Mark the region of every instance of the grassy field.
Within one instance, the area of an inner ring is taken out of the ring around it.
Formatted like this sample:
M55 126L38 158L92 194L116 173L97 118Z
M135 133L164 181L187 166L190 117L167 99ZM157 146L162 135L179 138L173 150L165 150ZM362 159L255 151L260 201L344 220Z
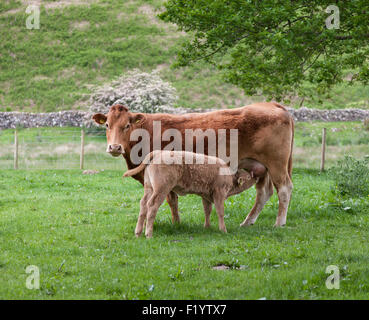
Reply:
M79 168L79 128L45 128L20 130L19 134L21 154L20 169L37 168L37 170L5 170L12 167L12 152L13 130L0 131L0 275L0 299L280 299L369 299L369 281L368 259L369 197L339 197L334 192L334 183L327 173L319 173L320 134L323 126L328 128L327 168L333 165L347 153L359 158L368 155L369 131L364 130L363 123L297 123L295 132L294 171L293 175L294 189L286 227L279 229L272 228L279 207L276 195L268 202L255 225L248 228L239 227L253 204L255 196L254 188L228 199L225 206L225 218L228 234L219 233L216 213L212 213L212 226L208 231L203 228L204 216L200 197L193 196L180 197L181 225L172 225L169 206L165 203L159 210L154 227L154 239L134 238L134 230L139 210L139 201L143 194L143 188L133 179L121 179L125 166L122 160L105 155L105 136L92 132L86 136L86 169L106 169L94 175L84 175ZM328 276L325 272L328 265L336 265L340 271L340 290L327 290L325 283ZM40 290L26 289L26 268L31 264L40 269ZM220 265L230 268L225 270L212 269ZM64 170L50 170L57 167Z
M161 77L172 83L179 93L178 106L192 108L238 107L254 101L265 100L262 96L249 97L244 95L242 90L224 82L219 72L201 62L189 67L171 71L170 66L174 60L176 52L186 35L177 31L176 27L159 21L156 15L162 8L163 0L136 1L100 0L61 1L51 0L42 1L39 30L28 30L25 23L28 16L25 12L26 1L15 1L5 0L0 3L0 111L50 111L72 109L83 109L87 107L89 98L94 86L108 82L128 70L138 68L146 71L159 70ZM331 91L331 97L322 97L314 92L314 99L305 99L304 106L316 108L369 108L369 92L367 87L359 85L349 86L344 83ZM296 106L300 105L301 97L294 97L287 105Z
M203 229L204 216L200 198L195 196L180 197L181 225L172 225L169 206L165 203L159 210L154 227L154 239L134 238L134 229L139 209L139 202L144 190L134 179L121 180L122 171L105 171L95 175L82 175L80 170L1 170L0 198L0 273L0 298L5 299L257 299L369 299L368 249L369 234L368 198L338 199L331 191L333 184L326 175L313 170L294 169L293 179L295 187L286 227L278 229L273 228L277 210L277 199L275 195L264 209L255 225L248 228L239 227L253 203L255 192L251 189L226 201L225 218L228 234L218 232L216 214L212 213L212 227L208 230ZM327 290L325 283L328 276L325 272L328 265L336 265L340 271L340 290ZM26 289L26 268L31 264L40 269L40 290ZM219 265L229 266L229 270L214 270Z

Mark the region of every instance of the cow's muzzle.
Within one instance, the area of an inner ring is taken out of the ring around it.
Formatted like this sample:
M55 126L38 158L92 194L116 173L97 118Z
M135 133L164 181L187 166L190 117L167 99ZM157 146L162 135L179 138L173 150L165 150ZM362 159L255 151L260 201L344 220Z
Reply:
M121 155L124 154L124 150L121 144L109 144L106 151L113 156L116 157Z

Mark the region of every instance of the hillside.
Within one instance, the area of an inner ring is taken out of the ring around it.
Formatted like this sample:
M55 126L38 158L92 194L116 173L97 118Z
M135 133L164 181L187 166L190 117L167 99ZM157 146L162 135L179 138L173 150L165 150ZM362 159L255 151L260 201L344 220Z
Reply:
M222 79L220 72L200 62L193 66L175 70L170 69L171 62L175 59L175 53L186 35L177 31L176 26L163 23L155 17L160 10L164 0L140 1L94 0L69 0L17 1L3 0L0 4L0 111L51 111L73 109L86 109L93 86L108 82L128 70L136 68L146 71L158 70L162 78L172 83L177 90L179 98L178 106L192 108L222 108L242 106L251 102L263 100L263 96L251 97L245 96L240 89L225 83ZM321 97L317 94L315 100L305 99L303 106L317 108L369 108L369 88L359 85L349 86L343 84L333 90L330 98ZM24 11L29 3L36 4L42 3L40 15L40 30L28 30L25 23L28 16ZM296 97L285 104L298 107L302 98Z

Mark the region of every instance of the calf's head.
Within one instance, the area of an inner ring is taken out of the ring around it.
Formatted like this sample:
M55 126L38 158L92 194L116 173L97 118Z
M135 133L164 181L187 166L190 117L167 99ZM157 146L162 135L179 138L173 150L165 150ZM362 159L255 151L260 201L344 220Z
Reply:
M133 113L129 112L128 108L122 105L117 104L112 106L109 111L106 115L99 113L93 115L93 120L100 125L105 125L106 127L107 147L106 151L110 154L115 157L122 155L124 155L129 148L130 136L132 131L145 121L145 115L141 113Z
M251 187L256 183L256 179L251 176L246 170L240 169L233 175L233 185L232 189L228 192L228 196L234 195L240 193L245 190Z

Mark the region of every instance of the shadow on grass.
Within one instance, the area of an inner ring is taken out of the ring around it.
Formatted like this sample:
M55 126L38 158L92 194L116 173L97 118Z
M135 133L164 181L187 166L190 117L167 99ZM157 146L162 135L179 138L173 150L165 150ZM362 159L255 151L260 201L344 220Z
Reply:
M230 222L226 224L227 228L227 233L224 233L218 229L218 224L213 222L210 228L204 228L202 223L197 224L193 223L183 222L179 224L174 224L164 221L155 222L154 227L153 237L179 237L183 239L190 237L190 238L209 237L209 239L220 238L228 239L234 237L241 237L245 240L251 240L264 234L274 233L277 239L279 239L278 234L283 230L289 228L276 228L271 224L266 225L262 224L244 227L240 227L238 223Z

